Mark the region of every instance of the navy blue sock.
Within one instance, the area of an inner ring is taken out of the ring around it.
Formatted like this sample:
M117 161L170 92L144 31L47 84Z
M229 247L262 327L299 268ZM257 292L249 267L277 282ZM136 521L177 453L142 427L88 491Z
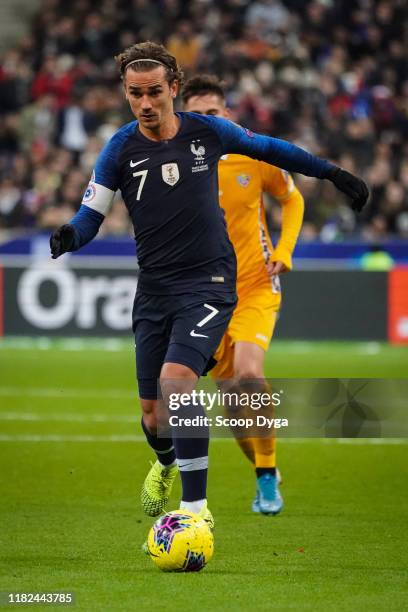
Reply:
M141 424L146 437L146 439L149 445L154 451L160 463L164 465L169 465L175 462L176 456L174 447L173 442L171 438L160 438L155 434L151 433L146 426L142 416Z
M258 478L263 475L265 474L269 474L273 476L276 476L276 468L274 467L270 467L272 468L256 468L256 474Z
M209 428L202 419L205 418L205 412L203 407L190 404L189 406L182 406L170 416L177 416L179 421L185 418L189 419L198 418L200 421L198 425L190 426L182 426L178 427L173 425L172 431L173 435L173 441L180 473L182 485L182 501L190 502L207 498L206 497L208 463Z

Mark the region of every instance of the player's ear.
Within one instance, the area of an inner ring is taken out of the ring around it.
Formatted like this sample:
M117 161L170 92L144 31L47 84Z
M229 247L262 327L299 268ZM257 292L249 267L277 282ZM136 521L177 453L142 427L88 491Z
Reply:
M232 114L229 108L228 107L224 107L224 111L223 116L227 119L231 120L232 116Z
M178 93L179 85L179 81L177 80L173 80L169 85L171 96L173 99L177 97Z

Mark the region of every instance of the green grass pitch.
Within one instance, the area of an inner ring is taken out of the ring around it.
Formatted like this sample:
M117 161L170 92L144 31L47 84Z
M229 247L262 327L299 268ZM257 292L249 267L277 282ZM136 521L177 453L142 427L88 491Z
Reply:
M134 382L132 343L114 342L4 341L0 345L0 591L75 591L75 610L205 611L222 610L406 610L408 605L407 554L408 479L407 444L385 441L381 444L341 444L334 441L282 441L278 447L278 461L283 477L284 512L278 517L256 516L249 511L255 483L250 466L232 440L212 442L210 453L209 503L216 520L216 546L213 561L200 574L162 574L139 550L153 519L143 516L139 502L140 487L152 456L142 441ZM407 377L408 350L374 343L354 344L328 343L317 344L274 342L267 358L267 376ZM169 508L176 508L180 489L177 485Z

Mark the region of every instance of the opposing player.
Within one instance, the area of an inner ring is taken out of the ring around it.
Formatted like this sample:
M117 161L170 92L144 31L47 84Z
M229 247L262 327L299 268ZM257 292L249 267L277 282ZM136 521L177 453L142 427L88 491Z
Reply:
M215 356L217 363L211 373L218 381L234 379L238 382L248 379L259 382L261 390L267 387L264 377L264 357L272 336L281 300L279 274L292 269L292 254L302 223L304 206L303 197L297 189L290 175L274 166L241 155L225 154L218 164L220 204L225 211L228 232L237 256L237 285L238 303ZM276 468L276 436L271 436L237 437L238 443L255 467L257 479L257 491L252 506L253 511L276 515L283 508L283 500L279 490ZM229 118L231 113L226 106L224 90L217 77L209 75L198 75L186 81L181 94L185 110L205 115ZM262 196L262 192L268 192L282 205L282 228L277 247L273 248L266 225Z
M219 158L227 152L247 154L286 169L329 180L352 198L352 206L360 210L367 200L368 190L363 181L287 142L254 134L224 119L187 113L174 113L173 104L183 77L176 61L161 45L146 42L131 46L117 57L126 97L136 119L119 129L101 151L81 207L70 223L56 230L50 240L52 257L56 258L65 252L77 250L94 238L110 207L116 190L120 189L134 227L140 272L133 313L139 393L143 414L142 425L148 443L157 455L157 461L146 478L142 493L143 510L151 516L158 515L165 506L171 484L179 467L182 484L181 507L200 514L212 524L212 517L207 506L208 428L202 426L197 437L179 436L175 426L168 438L158 437L156 429L156 411L158 404L158 381L165 399L169 388L180 393L190 393L220 342L236 304L236 260L218 200L217 166ZM204 416L203 408L192 403L178 409L178 418Z

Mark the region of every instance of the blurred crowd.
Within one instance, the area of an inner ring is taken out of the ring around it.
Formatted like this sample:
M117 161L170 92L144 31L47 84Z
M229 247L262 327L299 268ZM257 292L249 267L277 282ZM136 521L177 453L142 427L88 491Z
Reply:
M49 229L68 221L78 208L100 148L119 126L131 119L124 97L113 56L131 44L149 39L164 43L180 62L187 76L203 71L216 74L224 80L229 105L233 110L235 120L255 131L285 138L366 178L372 193L369 207L358 219L328 182L297 176L296 181L305 198L306 208L302 239L329 241L363 237L374 243L390 237L408 238L408 84L407 53L408 33L406 0L190 0L47 0L43 0L24 36L0 56L0 235L18 228ZM117 235L130 233L127 213L118 193L112 210L102 227L101 235ZM272 230L279 229L280 207L268 200L268 212Z

